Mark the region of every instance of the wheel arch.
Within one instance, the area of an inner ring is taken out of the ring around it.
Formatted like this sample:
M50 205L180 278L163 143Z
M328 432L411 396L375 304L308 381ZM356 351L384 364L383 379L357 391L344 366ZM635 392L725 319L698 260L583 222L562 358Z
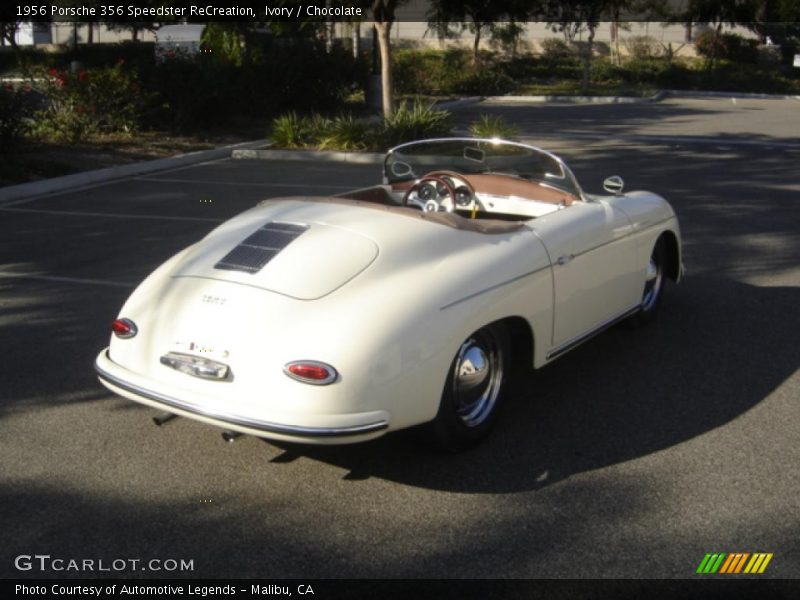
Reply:
M664 243L667 260L666 271L667 276L674 282L678 282L682 276L681 261L681 255L680 246L676 234L670 230L666 230L660 234L656 243Z
M488 326L499 325L505 328L508 335L513 369L514 373L522 373L533 368L533 362L535 343L535 336L531 325L528 320L520 316L509 316L497 320L487 325Z

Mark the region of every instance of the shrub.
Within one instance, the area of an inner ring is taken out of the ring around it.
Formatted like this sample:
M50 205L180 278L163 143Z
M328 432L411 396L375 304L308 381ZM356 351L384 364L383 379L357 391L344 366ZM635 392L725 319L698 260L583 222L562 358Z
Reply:
M661 48L657 41L653 37L642 35L629 37L623 40L623 44L627 51L629 59L634 60L644 60L660 56Z
M402 49L393 53L394 82L396 91L402 94L421 94L432 95L453 93L464 76L464 73L472 70L471 54L463 49L451 49L446 51Z
M627 82L637 84L649 83L653 84L661 82L661 78L664 73L670 69L670 64L663 60L657 59L637 59L627 61L623 68L618 70L621 77Z
M514 80L507 74L503 63L496 63L493 54L486 52L481 53L482 68L476 68L473 62L471 53L462 49L451 49L446 51L428 50L402 50L395 52L394 67L395 87L397 92L403 94L445 95L450 94L480 94L493 95L506 93L515 87ZM513 62L518 66L522 64L522 60Z
M139 128L147 96L135 77L122 69L122 64L118 63L114 67L73 72L53 68L40 75L45 107L36 114L37 134L75 143L88 135L95 133L130 132Z
M111 67L118 63L122 63L128 66L138 69L153 64L155 59L155 42L127 41L116 43L78 44L74 52L59 56L61 62L65 64L68 55L72 60L78 60L84 68Z
M574 62L578 61L577 53L563 40L556 38L547 38L540 42L542 50L542 59L549 63L555 63Z
M272 120L271 126L268 135L276 146L288 148L295 147L304 147L310 142L310 130L308 121L303 117L298 116L296 112L291 112L282 115Z
M60 141L76 142L95 132L94 122L90 114L91 108L88 104L89 99L86 70L76 74L53 68L43 77L38 78L43 82L42 92L44 96L45 107L36 114L36 133Z
M150 88L156 92L158 100L151 115L153 124L178 131L198 126L224 121L231 112L238 112L239 108L236 91L239 87L234 69L204 58L198 61L176 60L167 60L155 66L148 76Z
M798 89L791 80L781 76L781 74L773 70L759 68L755 65L749 65L737 64L728 62L710 71L696 72L697 88L724 91L752 92L765 93L797 93Z
M401 104L393 116L376 126L366 119L358 119L349 114L340 115L331 119L315 113L306 117L298 116L296 112L287 113L273 120L270 136L277 147L294 148L312 147L318 149L351 151L372 150L379 150L406 142L427 137L445 136L451 132L449 113L419 102Z
M384 120L381 137L384 147L391 147L405 142L432 137L438 137L450 135L452 129L450 114L446 111L437 109L432 105L416 101L412 103L401 103L392 116Z
M612 82L623 78L623 73L624 69L619 67L606 59L596 59L592 61L591 68L591 77L592 81L597 83L602 82Z
M518 128L508 123L499 115L494 116L483 114L478 120L471 123L469 127L470 134L475 137L484 138L499 138L508 139L516 137L519 132Z
M484 68L468 75L458 82L456 91L460 93L486 95L499 95L508 93L515 87L515 83L513 79L501 71L494 69Z
M517 80L535 75L540 69L540 61L530 55L526 56L520 56L513 58L498 65L502 72L514 80Z
M298 116L296 112L291 112L273 119L270 136L277 147L298 148L309 147L322 150L362 151L374 148L379 142L375 128L365 119L356 119L351 113L339 115L331 119L315 113L305 117Z
M153 115L158 125L181 129L222 122L235 115L265 117L293 110L301 114L313 111L328 111L338 106L354 91L362 87L366 77L365 61L355 59L338 47L329 54L324 51L324 46L310 41L271 41L267 38L257 40L247 59L239 67L223 53L202 53L189 60L168 60L151 68L147 75L150 87L158 92L160 100Z
M732 33L722 33L715 39L715 31L707 31L698 35L695 39L696 50L699 55L708 58L713 56L717 59L722 59L742 63L756 63L758 58L757 41L744 38L740 35Z
M328 121L318 136L318 149L334 149L344 151L362 151L374 148L378 144L377 133L372 125L364 119L357 119L350 113L344 115L340 115Z
M29 119L33 112L34 101L33 94L29 84L17 89L11 83L0 87L0 152L10 150L9 143L21 137L29 127Z
M327 111L337 107L353 92L364 87L367 75L367 66L364 61L355 59L343 49L337 46L328 54L322 44L305 42L274 43L258 53L264 57L263 61L256 61L242 72L241 98L245 100L248 114L278 113L286 110L311 111Z

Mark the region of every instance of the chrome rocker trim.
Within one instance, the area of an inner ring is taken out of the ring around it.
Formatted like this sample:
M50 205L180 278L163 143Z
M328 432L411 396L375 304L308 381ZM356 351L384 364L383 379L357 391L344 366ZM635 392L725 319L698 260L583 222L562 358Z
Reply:
M258 421L235 415L230 415L204 409L199 409L193 405L170 396L142 388L124 381L107 372L95 362L95 370L99 378L127 391L161 403L165 405L231 424L270 433L301 437L331 437L359 435L380 431L388 428L388 421L383 420L368 424L342 428L305 427Z
M546 360L554 359L572 349L601 333L616 324L638 312L642 308L639 303L608 320L597 327L568 341L560 346L549 351L546 356Z

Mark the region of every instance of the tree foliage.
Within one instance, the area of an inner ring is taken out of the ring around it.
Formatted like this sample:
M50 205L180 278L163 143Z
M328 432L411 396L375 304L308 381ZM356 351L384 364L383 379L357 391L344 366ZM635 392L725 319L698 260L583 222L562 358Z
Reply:
M485 34L501 36L506 35L518 36L522 31L517 26L510 29L501 25L503 21L516 24L537 13L541 7L538 1L510 0L432 0L427 17L430 30L434 31L440 38L452 37L452 27L456 27L456 33L467 30L473 35L473 62L477 66L479 62L479 50L481 39Z

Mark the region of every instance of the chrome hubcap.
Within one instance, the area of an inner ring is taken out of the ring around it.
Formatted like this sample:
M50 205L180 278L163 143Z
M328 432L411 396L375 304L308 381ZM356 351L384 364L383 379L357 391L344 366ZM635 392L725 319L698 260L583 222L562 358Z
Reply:
M650 309L655 305L661 290L663 279L663 272L660 264L658 264L654 257L651 257L646 272L644 293L642 300L642 309L646 311Z
M467 340L461 347L456 358L453 386L454 403L457 414L466 426L475 427L483 423L490 415L498 397L502 380L502 362L497 343L493 336L482 333Z

